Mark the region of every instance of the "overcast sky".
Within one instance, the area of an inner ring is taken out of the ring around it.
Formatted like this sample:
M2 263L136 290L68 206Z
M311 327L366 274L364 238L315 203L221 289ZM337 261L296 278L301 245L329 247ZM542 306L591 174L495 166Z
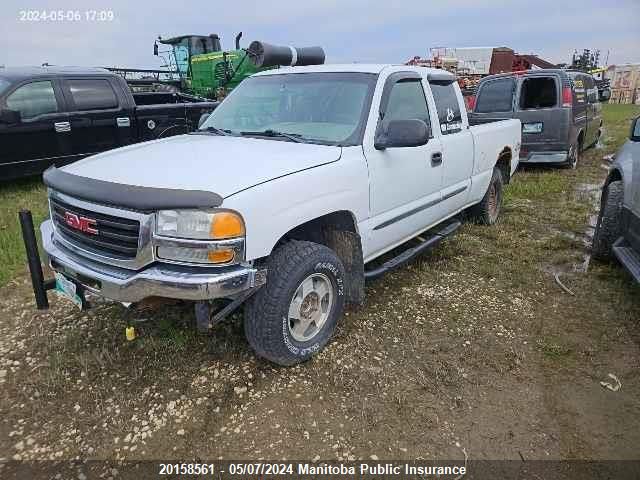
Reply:
M0 65L36 65L46 62L57 65L159 67L161 61L153 55L153 41L159 34L165 37L182 34L219 34L225 49L232 49L235 33L244 31L243 46L254 40L299 46L322 45L330 62L364 62L403 63L415 55L428 56L431 47L508 46L520 53L533 53L554 62L568 62L574 49L601 49L603 60L609 50L609 63L640 62L640 0L583 0L576 2L556 0L501 1L485 0L434 1L418 0L336 0L204 1L118 0L106 1L84 0L0 0ZM80 11L82 21L21 21L21 10ZM111 10L115 20L102 22L86 20L86 10Z

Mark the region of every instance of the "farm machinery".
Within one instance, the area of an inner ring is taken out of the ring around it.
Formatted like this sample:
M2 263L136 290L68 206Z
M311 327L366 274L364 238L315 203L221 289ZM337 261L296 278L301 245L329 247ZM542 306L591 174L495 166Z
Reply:
M164 62L161 70L109 69L122 75L129 83L132 89L152 91L176 91L210 99L219 100L223 98L244 79L257 72L282 66L322 64L326 58L322 47L308 47L300 48L285 46L277 46L254 40L247 49L240 46L242 31L235 38L235 49L224 51L218 35L184 35L165 39L159 36L154 43L154 55L162 58ZM169 47L163 50L161 46Z

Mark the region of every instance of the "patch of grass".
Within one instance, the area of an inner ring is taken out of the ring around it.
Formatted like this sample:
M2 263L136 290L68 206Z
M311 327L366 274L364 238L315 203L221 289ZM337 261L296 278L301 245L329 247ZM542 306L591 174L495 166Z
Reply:
M18 210L29 208L32 212L37 235L39 225L47 216L46 188L39 179L27 179L12 182L11 184L0 184L0 286L3 285L23 269L26 262L26 258L18 218Z

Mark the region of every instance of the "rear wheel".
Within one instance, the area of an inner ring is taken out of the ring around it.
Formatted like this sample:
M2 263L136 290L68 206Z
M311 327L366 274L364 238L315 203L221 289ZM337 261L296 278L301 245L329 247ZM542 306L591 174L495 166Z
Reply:
M501 210L503 194L503 182L502 173L500 169L495 166L489 186L482 200L477 204L470 208L471 217L478 223L488 225L492 225L496 223Z
M576 169L580 159L582 149L582 145L581 141L577 141L571 145L567 156L567 160L564 166L570 169Z
M621 181L615 181L608 184L604 191L603 189L601 206L593 238L592 251L594 258L604 261L609 261L612 257L612 248L613 244L622 234L622 224L621 220L623 197L623 185Z

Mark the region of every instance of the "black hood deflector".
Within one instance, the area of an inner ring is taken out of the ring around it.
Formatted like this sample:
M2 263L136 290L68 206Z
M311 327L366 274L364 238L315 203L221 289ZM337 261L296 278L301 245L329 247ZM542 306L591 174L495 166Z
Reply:
M43 175L43 180L46 185L56 191L86 201L139 211L154 211L166 209L183 209L212 208L220 206L224 200L219 194L200 190L184 190L136 186L98 180L71 174L51 166Z

